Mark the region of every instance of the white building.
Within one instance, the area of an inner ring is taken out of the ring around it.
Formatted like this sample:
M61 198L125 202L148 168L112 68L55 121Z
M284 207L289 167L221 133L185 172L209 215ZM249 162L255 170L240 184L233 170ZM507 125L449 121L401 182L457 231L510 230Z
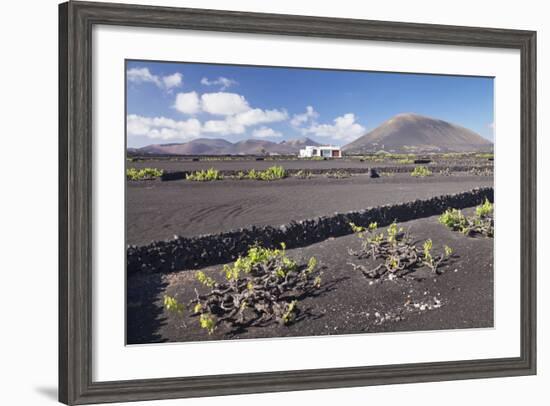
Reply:
M341 148L338 146L307 146L301 150L300 148L299 157L302 158L322 157L325 158L342 158Z

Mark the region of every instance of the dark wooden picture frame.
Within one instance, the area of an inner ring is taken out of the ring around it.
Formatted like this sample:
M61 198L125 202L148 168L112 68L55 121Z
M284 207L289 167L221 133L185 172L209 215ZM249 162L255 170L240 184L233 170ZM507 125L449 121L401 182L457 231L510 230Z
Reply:
M526 375L536 374L536 32L513 30L388 22L285 15L79 2L69 2L59 5L59 401L68 404L81 404L269 392L434 381ZM518 49L521 55L521 313L521 352L518 358L508 358L309 370L124 381L96 382L92 381L92 197L92 27L96 24L299 36Z

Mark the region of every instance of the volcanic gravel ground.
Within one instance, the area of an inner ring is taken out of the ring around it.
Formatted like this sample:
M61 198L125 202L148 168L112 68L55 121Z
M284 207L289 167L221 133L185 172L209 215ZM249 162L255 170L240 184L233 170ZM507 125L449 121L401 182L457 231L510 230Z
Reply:
M174 235L185 236L195 236L232 230L244 227L270 225L276 226L290 222L343 212L364 209L368 207L429 198L440 195L456 193L479 187L493 186L493 176L459 175L416 178L405 173L373 179L364 174L342 179L333 179L320 176L309 179L290 178L269 182L250 180L225 180L209 182L195 182L184 180L163 182L157 181L127 182L126 203L127 244L145 245L155 240L171 239Z
M493 239L481 237L473 238L454 232L439 224L436 216L399 224L408 229L419 247L425 239L430 238L434 241L434 253L440 253L445 243L454 249L452 261L444 267L440 276L422 268L411 274L412 278L371 281L352 268L349 262L361 263L348 253L348 248L359 249L360 240L354 235L331 239L303 248L289 250L288 255L300 262L305 262L314 255L323 271L322 293L318 296L307 298L300 302L297 321L287 326L276 324L265 327L252 327L235 335L228 327L220 327L210 336L198 326L198 320L187 315L181 316L167 312L162 307L163 294L168 294L187 304L194 296L194 288L204 293L206 288L195 281L195 272L187 270L169 274L138 274L128 279L128 317L127 340L129 344L153 342L168 342L344 334L493 327ZM203 269L208 275L221 280L221 265Z

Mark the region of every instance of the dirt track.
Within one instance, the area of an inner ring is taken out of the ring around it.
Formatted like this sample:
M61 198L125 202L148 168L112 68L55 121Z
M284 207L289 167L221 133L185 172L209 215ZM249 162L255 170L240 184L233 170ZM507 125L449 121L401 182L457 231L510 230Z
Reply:
M363 174L344 179L330 179L322 176L309 179L292 178L271 182L247 180L226 180L213 182L167 181L128 182L126 195L127 231L127 244L147 244L154 240L165 240L175 235L188 236L221 232L254 225L279 225L288 222L341 212L364 209L368 207L427 198L440 195L470 190L476 187L493 185L493 177L471 175L435 176L423 178L414 178L407 174L398 174L394 176L371 179Z
M327 290L319 296L306 299L300 303L301 320L289 326L274 325L269 327L253 328L236 336L231 336L226 328L220 328L211 336L199 328L196 318L175 316L162 310L162 298L165 293L174 296L185 303L194 296L193 288L205 289L194 280L194 272L187 270L166 275L148 274L132 276L128 281L128 343L190 341L269 337L277 337L448 329L493 327L493 240L485 238L470 238L450 230L437 223L437 216L423 219L402 223L420 243L428 238L433 239L436 252L446 243L454 249L454 261L444 268L445 272L440 277L423 270L414 273L414 279L407 280L399 279L372 284L349 265L348 261L357 262L347 251L347 247L358 248L358 238L353 235L332 239L303 248L290 250L289 255L300 262L306 261L310 256L315 256L324 270L323 285ZM221 266L205 268L206 274L219 279ZM441 307L422 310L413 305L431 304L436 303L434 298L440 301Z

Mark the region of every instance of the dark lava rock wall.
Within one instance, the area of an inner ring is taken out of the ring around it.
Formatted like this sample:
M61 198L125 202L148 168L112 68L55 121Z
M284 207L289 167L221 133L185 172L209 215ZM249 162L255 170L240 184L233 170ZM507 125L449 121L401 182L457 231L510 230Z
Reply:
M494 188L480 188L456 194L439 196L428 199L375 207L362 210L319 217L312 219L292 222L278 227L268 226L247 228L216 234L203 235L195 237L177 238L164 241L157 241L145 246L127 246L127 269L128 275L138 271L159 272L169 272L189 268L193 269L216 264L227 263L246 253L250 247L256 244L271 248L279 247L283 241L289 249L313 244L331 237L343 236L351 233L350 222L363 226L376 222L382 227L391 224L394 220L401 222L440 214L449 208L463 208L475 206L487 199L493 203Z
M415 165L399 165L401 166L373 167L332 168L290 169L284 169L289 176L295 175L300 172L308 172L315 175L320 175L333 173L339 171L346 172L350 174L361 174L368 173L372 170L382 173L410 173L415 167ZM493 170L493 165L428 165L427 168L436 173L446 170L450 172L467 172L473 170ZM186 178L187 175L193 173L193 171L165 171L160 178L163 181L181 180ZM240 172L246 174L248 171L228 170L222 170L218 172L225 177L237 176Z

